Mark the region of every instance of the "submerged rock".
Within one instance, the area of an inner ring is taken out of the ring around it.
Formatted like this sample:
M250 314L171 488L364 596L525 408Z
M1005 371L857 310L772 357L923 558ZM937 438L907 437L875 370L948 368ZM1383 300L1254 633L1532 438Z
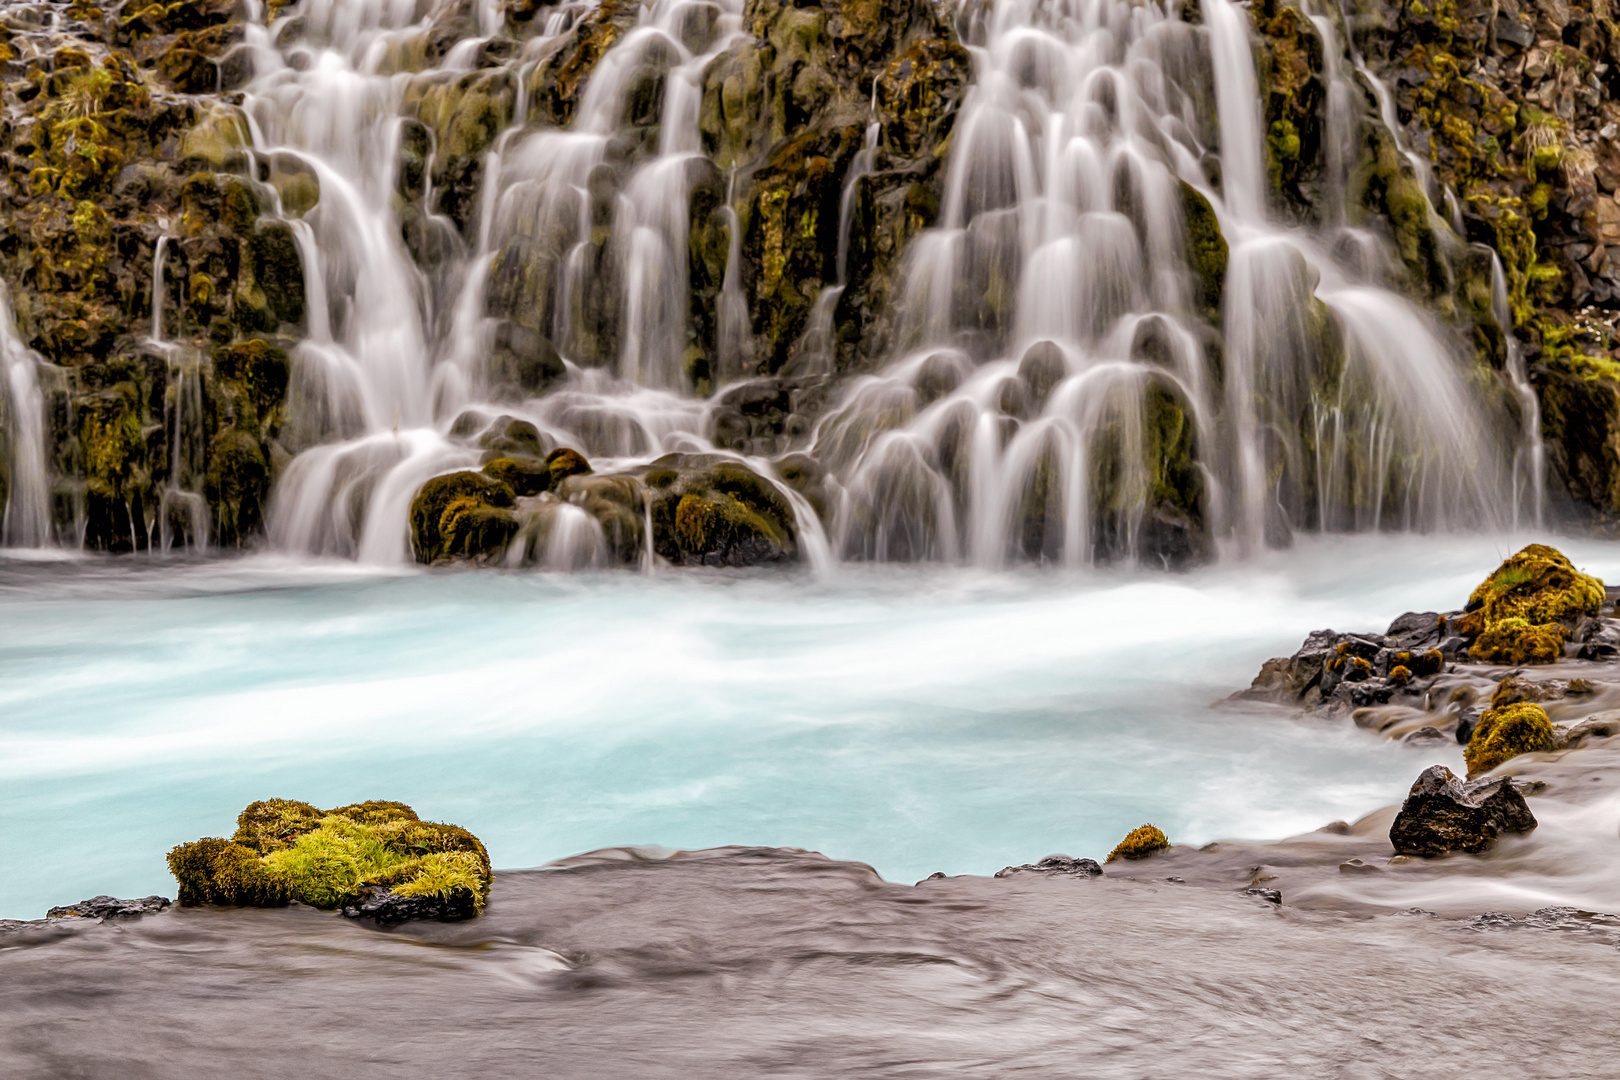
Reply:
M1022 873L1034 873L1088 878L1102 876L1104 871L1096 861L1088 858L1074 859L1064 855L1051 855L1041 859L1037 863L1006 867L996 872L995 877L1003 878Z
M476 836L454 825L421 821L410 807L398 802L370 801L325 811L296 800L273 799L250 804L241 814L232 839L208 838L175 847L168 855L168 866L179 884L179 902L184 906L203 904L276 907L295 902L387 923L412 918L454 919L472 917L486 905L492 875L487 852Z
M1411 788L1388 834L1398 855L1433 857L1455 851L1477 853L1490 847L1502 835L1528 833L1536 828L1537 821L1520 793L1506 777L1472 783L1461 781L1444 765L1434 765L1424 771Z

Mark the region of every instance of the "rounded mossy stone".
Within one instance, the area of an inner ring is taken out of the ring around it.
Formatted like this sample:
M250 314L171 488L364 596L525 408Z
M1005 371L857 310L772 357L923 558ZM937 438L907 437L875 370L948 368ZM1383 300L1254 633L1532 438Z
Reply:
M551 486L555 487L563 480L570 476L591 474L592 470L586 457L579 452L570 448L557 448L547 455L545 462L551 476Z
M1145 824L1129 832L1109 855L1105 861L1112 862L1120 859L1135 860L1169 849L1170 844L1164 832L1152 824Z
M291 900L328 910L348 905L368 889L385 889L403 896L458 898L457 908L476 913L486 905L492 873L486 848L471 832L451 824L421 821L408 804L372 800L326 811L297 800L273 799L250 804L240 815L234 839L209 838L178 846L169 853L168 863L178 882L182 905L283 906Z
M543 463L532 459L505 457L500 457L485 463L483 470L485 474L510 486L518 497L535 496L551 489L553 481L551 469Z
M411 536L416 560L425 564L457 554L446 543L442 528L453 503L457 503L456 512L448 516L451 525L470 510L480 508L508 509L514 505L517 496L510 485L479 472L464 470L430 479L418 492L412 501L410 513ZM457 536L462 543L468 539L469 533L465 530Z
M1596 616L1605 598L1602 580L1579 572L1562 553L1547 545L1531 544L1504 561L1471 595L1465 608L1467 612L1482 612L1485 629L1502 618L1517 617L1534 624L1559 623L1571 628L1583 616Z
M1547 714L1541 705L1529 702L1521 702L1488 711L1480 718L1464 752L1469 779L1489 771L1505 762L1524 753L1551 751L1555 744L1555 734Z

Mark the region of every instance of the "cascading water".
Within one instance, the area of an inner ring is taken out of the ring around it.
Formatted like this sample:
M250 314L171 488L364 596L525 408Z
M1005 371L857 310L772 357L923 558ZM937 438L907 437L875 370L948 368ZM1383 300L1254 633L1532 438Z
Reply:
M941 226L916 244L905 303L909 353L875 378L858 381L818 430L816 448L844 482L832 532L844 556L965 559L993 565L1013 554L1075 562L1177 548L1174 498L1167 523L1143 515L1165 486L1172 429L1187 430L1214 529L1242 551L1283 539L1291 528L1355 529L1493 525L1507 520L1504 474L1458 357L1431 321L1406 301L1329 256L1333 241L1276 225L1267 215L1257 87L1245 15L1225 0L1204 3L1202 31L1161 9L1107 1L981 4L969 1L958 16L980 73L958 123ZM1219 326L1197 309L1186 186L1210 201L1230 247ZM1342 95L1329 124L1357 121ZM1342 149L1350 131L1326 136Z
M0 528L0 544L10 547L41 547L52 543L50 488L47 463L45 398L38 379L43 360L21 340L17 332L8 291L0 282L0 398L9 462Z
M978 74L956 123L938 226L913 242L897 313L899 349L883 371L851 380L815 429L809 450L826 474L829 547L808 501L783 487L813 548L840 558L1087 562L1120 557L1178 558L1220 541L1241 552L1284 540L1291 530L1492 526L1540 507L1540 455L1532 421L1516 460L1507 462L1440 326L1377 281L1389 261L1374 234L1346 226L1343 189L1362 109L1328 17L1313 19L1329 51L1325 212L1318 233L1283 227L1270 217L1248 19L1226 0L1203 4L1201 27L1164 8L1110 0L961 1L955 15ZM535 73L595 8L586 0L556 5L498 72L479 59L502 28L499 4L468 6L470 33L431 61L433 19L456 5L363 0L308 0L266 25L256 9L245 30L256 73L244 93L256 173L301 170L320 191L313 208L283 211L303 261L308 326L295 354L283 441L296 455L273 491L267 529L276 547L392 564L411 557L406 521L413 493L433 475L477 464L476 428L504 416L534 424L541 450L575 445L610 469L672 452L711 452L711 412L687 368L688 227L694 190L712 173L697 135L704 71L741 33L741 4L664 0L645 6L596 62L566 129L530 120ZM505 79L502 130L484 157L475 215L459 225L435 202L433 133L413 119L423 95L470 78ZM876 122L844 175L834 280L813 306L793 374L831 374L834 311L845 285L857 184L875 165ZM729 248L714 318L719 389L753 366L738 209L722 203ZM494 351L524 333L547 341L561 374L544 393L516 403L489 366ZM181 363L171 383L172 473L165 503L194 491L201 469L181 452L199 384ZM539 562L592 564L598 556L553 554L549 536L530 536L523 548ZM1219 230L1230 253L1223 268L1189 255ZM165 506L160 522L205 536L189 497L182 516ZM415 182L401 173L402 148L427 132ZM533 316L519 328L489 315L497 300ZM154 292L154 340L162 341L161 255ZM626 124L635 112L648 144L626 150Z

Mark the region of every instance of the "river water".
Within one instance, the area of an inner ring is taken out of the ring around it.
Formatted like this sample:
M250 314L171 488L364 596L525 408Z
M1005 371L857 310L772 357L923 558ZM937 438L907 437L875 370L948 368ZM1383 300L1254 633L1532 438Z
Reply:
M607 845L788 845L870 864L888 881L911 882L933 872L984 874L1054 852L1100 858L1127 829L1152 820L1179 843L1289 836L1397 802L1422 767L1438 761L1460 768L1460 748L1407 748L1339 721L1301 719L1267 707L1212 704L1247 684L1264 658L1291 652L1312 628L1380 629L1402 611L1453 608L1520 537L1306 538L1290 550L1186 574L1013 572L850 566L828 575L390 573L264 556L190 563L8 555L0 566L0 823L0 917L27 918L91 894L173 893L162 855L178 842L228 832L247 801L281 795L333 806L365 798L394 798L481 835L498 867L525 867ZM1620 544L1559 540L1578 565L1620 581Z

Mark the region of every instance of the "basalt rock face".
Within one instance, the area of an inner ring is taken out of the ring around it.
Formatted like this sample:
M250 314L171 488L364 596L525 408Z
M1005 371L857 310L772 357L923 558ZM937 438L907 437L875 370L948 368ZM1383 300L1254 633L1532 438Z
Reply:
M1476 853L1491 847L1501 835L1529 833L1538 825L1523 797L1506 778L1469 783L1462 782L1447 768L1438 764L1424 771L1413 785L1392 826L1389 839L1398 854L1432 858L1453 851Z
M246 173L247 130L227 91L248 75L236 0L196 0L170 5L78 3L13 4L0 13L0 57L6 61L0 141L0 264L21 340L53 367L45 385L56 533L94 547L123 551L168 543L237 543L258 533L280 453L277 441L288 384L288 350L302 330L305 303L301 261L289 226L262 214L274 190ZM161 243L163 272L153 277Z
M1531 4L1517 0L1449 0L1421 5L1362 0L1356 38L1371 67L1388 81L1406 144L1433 163L1433 183L1428 194L1440 216L1454 221L1462 239L1500 257L1513 329L1522 341L1540 411L1550 473L1549 498L1565 510L1607 527L1620 521L1616 421L1620 409L1620 80L1620 33L1604 0ZM1487 314L1489 281L1454 258L1450 283L1435 279L1430 249L1419 214L1408 214L1402 253L1430 293L1451 292L1456 316L1472 326L1479 352L1499 364L1507 345Z
M391 210L415 270L442 295L490 232L492 263L475 358L495 400L523 402L590 367L612 367L624 353L629 296L620 271L638 255L620 212L640 167L660 156L671 74L685 56L716 55L690 74L696 145L667 178L686 194L676 296L681 391L712 400L705 437L718 449L776 458L775 474L734 512L704 465L676 487L642 487L638 476L571 480L566 499L544 456L505 451L478 464L515 502L462 508L417 557L490 559L522 534L532 554L551 527L519 521L518 500L579 500L602 534L589 560L632 562L645 551L679 562L730 565L797 558L804 549L781 515L779 480L822 511L820 465L803 457L814 424L847 380L903 353L899 312L910 242L938 220L947 157L973 65L948 9L924 0L747 1L738 35L724 40L720 9L697 8L678 28L648 36L644 8L631 0L572 5L503 0L492 28L469 1L423 9L423 29L379 43L376 63L397 78L397 157ZM229 0L159 3L38 0L0 9L0 267L22 340L44 358L53 524L61 541L119 551L185 543L248 544L263 533L272 488L305 441L298 433L299 349L317 313L309 305L297 229L324 197L315 168L291 154L252 154L239 91L255 74L245 5ZM1620 44L1599 0L1537 5L1455 0L1428 6L1365 0L1347 22L1330 16L1337 43L1297 5L1268 0L1249 5L1274 210L1313 226L1338 220L1385 236L1397 258L1366 273L1394 280L1473 345L1488 413L1517 422L1506 374L1513 362L1492 291L1491 252L1501 259L1506 306L1538 399L1554 503L1599 522L1620 521L1620 107L1613 99ZM1181 399L1159 394L1147 409L1149 491L1125 541L1100 527L1090 545L1183 567L1213 555L1209 482ZM595 84L624 77L621 112L603 121L602 155L570 205L504 234L490 167L515 119L529 132L584 123ZM1210 202L1186 185L1182 200L1198 308L1218 326L1229 251ZM1390 86L1397 133L1382 126L1371 85L1359 80L1354 146L1336 148L1325 135L1334 92L1327 71L1347 39ZM1034 484L1019 522L1018 558L1050 558L1053 494ZM274 0L259 11L282 48L318 34L292 4ZM648 39L626 74L606 59L637 33ZM557 296L565 266L583 282L568 310ZM1008 416L1039 403L1038 380L1021 372L1030 401L1004 404ZM1396 138L1434 165L1428 190ZM1329 320L1317 304L1305 320L1325 343ZM562 220L584 237L566 250Z

